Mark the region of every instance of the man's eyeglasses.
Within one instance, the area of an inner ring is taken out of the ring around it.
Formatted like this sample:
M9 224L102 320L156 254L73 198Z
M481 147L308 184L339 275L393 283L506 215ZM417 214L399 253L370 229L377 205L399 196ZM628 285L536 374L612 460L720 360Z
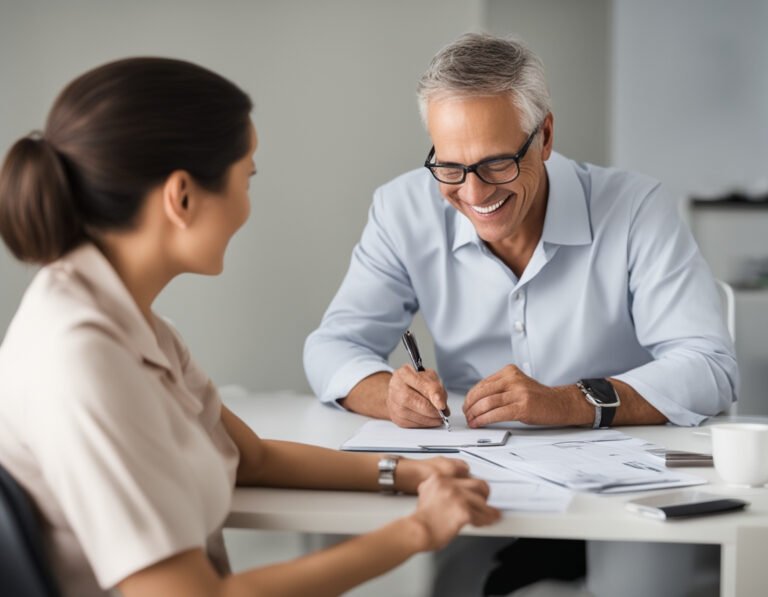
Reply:
M431 149L424 164L438 181L445 184L456 185L464 183L469 172L474 172L480 180L488 184L497 185L504 184L514 181L519 175L519 163L524 157L541 126L541 122L535 128L519 151L513 155L496 157L483 160L469 166L456 163L432 163L435 153L434 145Z

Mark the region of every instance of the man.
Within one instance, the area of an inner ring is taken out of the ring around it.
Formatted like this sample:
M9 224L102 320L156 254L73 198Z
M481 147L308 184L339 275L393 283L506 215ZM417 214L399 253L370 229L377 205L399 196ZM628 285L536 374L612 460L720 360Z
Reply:
M722 319L716 285L691 236L657 182L641 175L572 162L553 151L554 122L541 61L520 42L470 33L438 52L419 82L418 93L422 116L434 145L423 168L401 176L376 191L368 223L354 251L349 271L317 330L308 337L303 355L308 378L319 399L371 417L388 418L405 427L439 426L439 409L446 407L447 390L467 395L462 408L471 428L502 421L595 427L637 424L695 425L727 408L736 398L738 376L733 347ZM438 371L416 372L409 364L393 371L386 361L418 309L433 335Z

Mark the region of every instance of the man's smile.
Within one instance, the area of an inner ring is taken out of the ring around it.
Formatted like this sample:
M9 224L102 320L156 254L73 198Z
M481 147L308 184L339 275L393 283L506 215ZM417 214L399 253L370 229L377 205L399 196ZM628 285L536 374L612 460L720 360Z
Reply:
M515 193L511 193L499 201L490 205L486 206L480 206L470 205L472 210L479 214L485 215L490 214L496 211L502 207Z

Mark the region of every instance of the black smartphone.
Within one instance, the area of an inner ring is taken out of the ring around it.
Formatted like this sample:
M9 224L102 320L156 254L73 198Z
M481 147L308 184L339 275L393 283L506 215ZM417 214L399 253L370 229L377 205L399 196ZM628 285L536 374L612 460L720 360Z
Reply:
M663 520L674 518L690 517L714 514L744 509L750 503L741 499L724 497L697 490L680 490L643 498L634 499L626 503L626 508L632 512L653 518Z
M668 450L664 448L648 449L648 452L657 457L663 459L665 464L668 468L679 467L713 467L713 458L711 454L700 453L676 450Z

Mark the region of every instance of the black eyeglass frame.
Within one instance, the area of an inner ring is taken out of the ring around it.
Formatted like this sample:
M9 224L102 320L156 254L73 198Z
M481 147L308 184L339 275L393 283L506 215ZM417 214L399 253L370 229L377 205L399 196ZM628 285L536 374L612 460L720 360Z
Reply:
M518 152L512 155L507 155L484 159L468 166L462 164L449 162L437 164L431 162L435 154L435 149L433 145L424 163L424 165L431 173L435 179L444 184L453 185L463 184L466 180L467 175L472 172L482 181L487 184L496 185L507 184L515 180L519 176L520 170L519 163L524 158L536 135L540 130L543 123L542 120L534 129ZM487 180L479 173L478 169L483 166L496 162L513 160L516 167L516 173L514 177L508 180L496 182ZM449 182L440 179L434 170L441 168L463 169L463 173L461 179L457 181Z

